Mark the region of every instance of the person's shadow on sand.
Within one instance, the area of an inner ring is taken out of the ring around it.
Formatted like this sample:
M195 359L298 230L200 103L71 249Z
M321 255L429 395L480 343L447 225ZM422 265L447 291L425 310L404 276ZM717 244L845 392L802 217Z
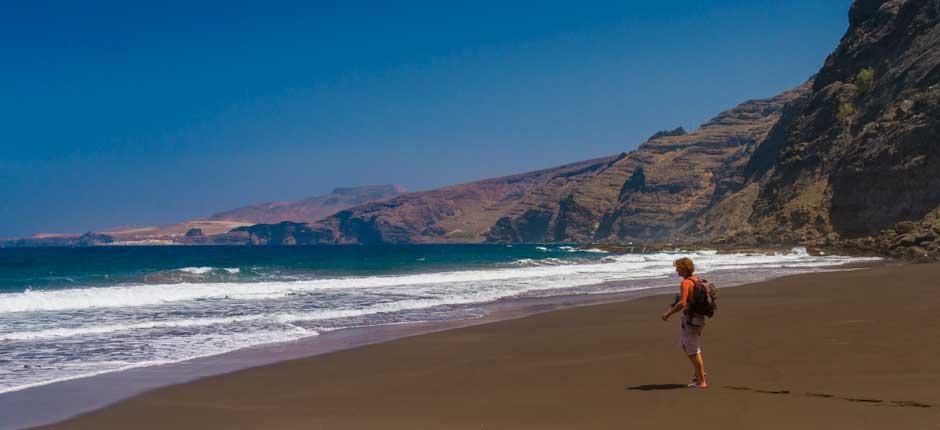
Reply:
M645 385L641 385L629 387L626 389L631 390L648 391L667 390L680 389L687 388L687 385L677 384L647 384Z

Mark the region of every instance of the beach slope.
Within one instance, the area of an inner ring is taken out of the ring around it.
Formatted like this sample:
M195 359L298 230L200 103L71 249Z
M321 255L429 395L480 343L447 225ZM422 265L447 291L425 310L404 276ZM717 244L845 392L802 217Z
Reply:
M677 345L678 319L662 322L659 317L671 298L659 295L634 301L562 310L506 321L426 335L247 370L160 389L78 417L49 428L87 429L248 428L291 429L460 429L687 428L690 423L701 429L748 428L777 429L806 428L940 428L940 317L940 264L886 266L863 270L801 275L720 291L720 311L705 330L704 351L712 389L686 390L691 370Z

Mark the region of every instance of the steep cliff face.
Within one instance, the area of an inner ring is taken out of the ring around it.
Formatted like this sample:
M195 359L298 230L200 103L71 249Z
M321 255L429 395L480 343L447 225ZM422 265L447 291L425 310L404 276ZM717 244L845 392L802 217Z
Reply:
M559 179L531 192L506 214L487 236L488 241L560 242L613 241L674 241L683 239L678 233L683 226L696 218L736 180L734 176L759 142L763 140L779 118L784 107L809 91L804 86L769 99L749 101L722 113L690 134L681 128L655 134L636 150L620 156L588 175Z
M332 243L423 242L583 242L587 241L798 243L883 251L906 256L940 252L940 87L940 0L856 0L849 11L850 25L846 35L810 83L767 100L751 100L725 112L691 133L680 128L655 134L635 151L540 171L443 188L349 208L312 225L302 235L307 241Z
M427 192L413 193L344 210L311 226L319 242L340 243L469 242L571 242L629 240L645 241L672 240L677 232L726 194L739 189L745 181L741 176L746 162L758 143L764 140L787 106L808 92L808 87L801 87L769 99L748 101L723 113L690 134L681 128L656 134L633 152L529 173L453 186Z
M744 169L758 144L764 141L780 118L786 107L799 101L809 90L805 85L769 99L748 101L719 115L692 133L652 139L623 160L623 172L628 175L620 188L613 208L603 215L595 240L667 241L684 242L699 240L701 233L689 238L687 231L695 229L691 226L720 202L736 194L738 202L733 206L746 208L752 199L747 192L737 195L745 185L746 179ZM724 219L728 219L728 214L723 212Z
M813 92L805 108L783 124L785 137L776 148L767 148L775 157L774 168L761 188L750 218L755 234L769 240L809 242L838 237L856 237L872 235L899 222L920 219L940 204L940 30L940 0L904 0L882 1L858 0L850 8L850 28L838 47L829 57L813 82Z

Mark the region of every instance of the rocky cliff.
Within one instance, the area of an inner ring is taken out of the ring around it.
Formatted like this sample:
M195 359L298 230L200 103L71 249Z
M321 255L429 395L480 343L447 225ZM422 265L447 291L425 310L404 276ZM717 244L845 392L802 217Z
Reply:
M777 150L775 166L755 203L751 221L757 234L781 240L802 241L819 240L825 236L856 237L872 235L899 222L920 219L940 204L940 31L940 0L904 0L882 1L858 0L851 7L849 28L838 48L829 57L813 82L813 92L805 109L786 123L784 140Z
M788 107L809 93L808 86L804 86L769 99L749 101L722 113L690 134L681 128L657 133L635 151L534 172L452 186L425 192L407 194L388 200L350 208L311 225L312 234L305 234L304 238L319 243L487 242L525 242L650 241L675 240L678 232L744 182L743 170L759 143L763 142Z
M690 134L681 128L657 133L633 152L536 172L401 196L381 203L350 208L311 226L317 242L537 242L596 241L790 243L878 248L917 245L919 250L930 250L936 234L932 217L940 199L940 0L856 0L850 8L850 28L817 75L805 85L769 99L748 101L723 113Z

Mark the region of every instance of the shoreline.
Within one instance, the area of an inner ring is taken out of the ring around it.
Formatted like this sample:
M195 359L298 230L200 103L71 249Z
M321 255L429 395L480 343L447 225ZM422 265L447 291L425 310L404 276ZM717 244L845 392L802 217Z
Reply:
M882 428L887 425L936 426L940 421L940 370L931 365L940 346L927 340L940 329L940 322L926 318L940 303L939 283L924 275L940 270L940 265L882 264L868 270L833 271L790 276L722 291L720 317L710 321L704 347L712 388L701 393L681 388L689 367L675 347L676 322L654 321L665 305L656 295L631 301L577 307L390 341L218 375L149 392L47 428L368 428L481 428L547 428L651 426L674 417L675 408L700 408L705 416L701 428L762 427Z
M635 300L645 297L672 293L673 289L671 285L610 293L577 293L546 297L527 297L504 299L479 305L482 316L477 318L345 328L287 342L264 344L209 356L165 364L145 366L50 383L0 394L0 412L14 428L42 425L100 409L133 396L153 390L255 367L269 365L416 336L509 320L564 309ZM880 266L895 262L884 260L878 261L814 268L807 272L841 271ZM755 280L746 277L725 285L724 288L754 284ZM39 400L45 405L42 409L32 406ZM623 281L596 285L624 285ZM792 274L782 274L775 277L795 276ZM670 278L664 284L672 285Z

